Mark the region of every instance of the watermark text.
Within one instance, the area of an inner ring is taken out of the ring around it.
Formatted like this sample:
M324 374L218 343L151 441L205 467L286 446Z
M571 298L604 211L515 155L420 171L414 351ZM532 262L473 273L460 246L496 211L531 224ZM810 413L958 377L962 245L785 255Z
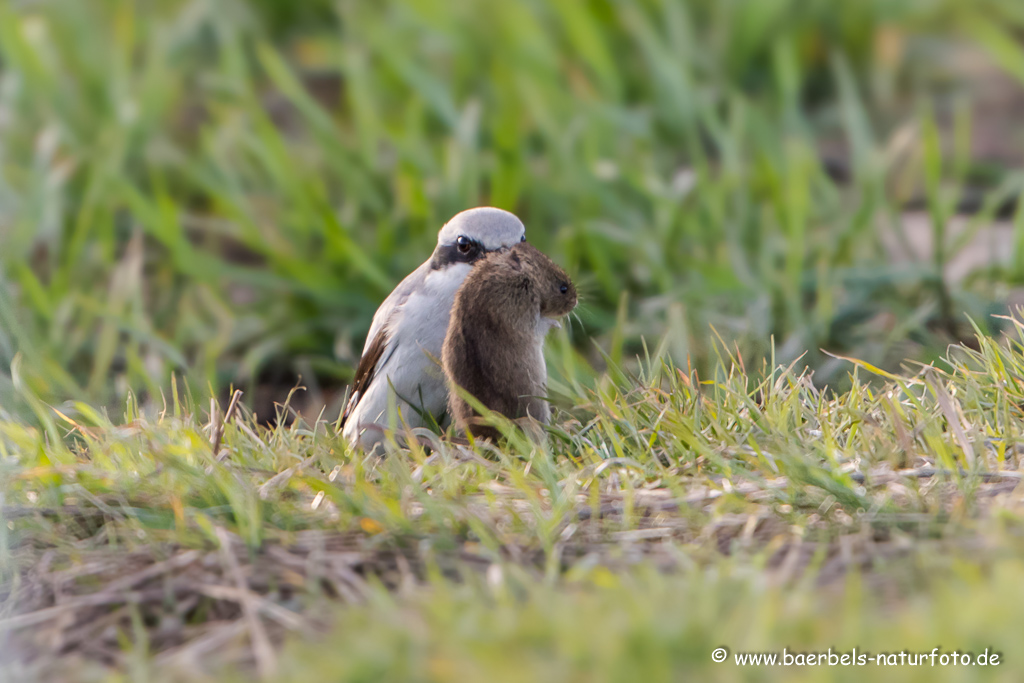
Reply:
M725 645L712 650L712 660L717 663L724 663L730 660L737 666L917 666L939 667L960 666L998 666L1002 660L1001 654L989 648L977 653L963 650L945 650L938 646L929 651L918 651L872 652L861 650L855 647L849 650L836 650L829 648L824 651L794 651L784 648L780 651L750 652L731 652Z

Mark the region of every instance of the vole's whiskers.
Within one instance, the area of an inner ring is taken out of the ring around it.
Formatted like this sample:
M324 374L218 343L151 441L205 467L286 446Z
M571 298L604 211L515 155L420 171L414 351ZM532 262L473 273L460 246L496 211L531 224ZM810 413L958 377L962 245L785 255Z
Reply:
M598 283L591 277L583 277L580 279L573 278L573 283L576 290L578 303L581 303L598 290Z
M584 325L582 319L579 314L578 310L578 306L574 310L570 312L570 319L574 319L578 325L581 332L584 330ZM571 337L572 330L572 326L571 321L568 330Z

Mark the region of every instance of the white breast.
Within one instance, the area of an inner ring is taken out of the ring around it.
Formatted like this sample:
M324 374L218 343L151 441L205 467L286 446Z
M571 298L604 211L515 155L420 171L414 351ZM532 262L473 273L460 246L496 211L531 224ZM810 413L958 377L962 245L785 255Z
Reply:
M447 402L447 389L439 362L455 293L471 269L471 265L459 263L439 270L429 271L403 304L395 310L386 323L389 341L372 381L345 424L344 436L354 444L361 429L372 422L387 426L389 383L403 400L396 400L404 421L412 427L424 426L425 422L410 403L439 420L445 411ZM371 431L364 440L375 442L380 434ZM362 443L365 449L373 443Z

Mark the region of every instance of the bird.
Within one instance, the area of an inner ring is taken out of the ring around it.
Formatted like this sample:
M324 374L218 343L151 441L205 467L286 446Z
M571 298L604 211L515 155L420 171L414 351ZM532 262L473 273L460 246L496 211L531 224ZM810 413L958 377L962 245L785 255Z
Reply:
M547 372L543 352L544 339L551 328L559 325L558 320L572 311L577 303L576 289L564 270L532 245L523 242L506 250L490 254L476 265L456 294L442 351L442 364L449 387L449 413L458 430L497 441L501 434L493 427L480 423L479 415L458 389L470 394L486 408L511 419L532 418L544 424L550 421L550 407L546 399Z
M512 213L495 207L477 207L457 213L439 230L436 248L428 259L399 283L375 312L340 421L343 438L353 447L371 451L383 440L383 431L389 424L389 403L398 409L405 424L413 428L446 422L448 391L439 361L455 294L475 265L489 254L507 249L526 240L524 223Z

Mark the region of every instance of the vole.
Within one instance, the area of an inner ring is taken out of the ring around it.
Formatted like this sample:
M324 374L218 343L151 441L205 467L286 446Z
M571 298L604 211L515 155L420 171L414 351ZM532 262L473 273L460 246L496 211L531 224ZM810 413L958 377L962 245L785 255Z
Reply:
M557 319L569 313L577 304L577 290L564 270L532 245L524 242L489 254L477 264L456 293L442 350L442 365L449 388L449 413L457 428L478 437L496 439L501 434L492 427L477 424L478 414L454 387L460 387L489 409L512 419L529 416L547 424L550 418L550 407L545 399L547 376L542 347L547 331L559 325Z

